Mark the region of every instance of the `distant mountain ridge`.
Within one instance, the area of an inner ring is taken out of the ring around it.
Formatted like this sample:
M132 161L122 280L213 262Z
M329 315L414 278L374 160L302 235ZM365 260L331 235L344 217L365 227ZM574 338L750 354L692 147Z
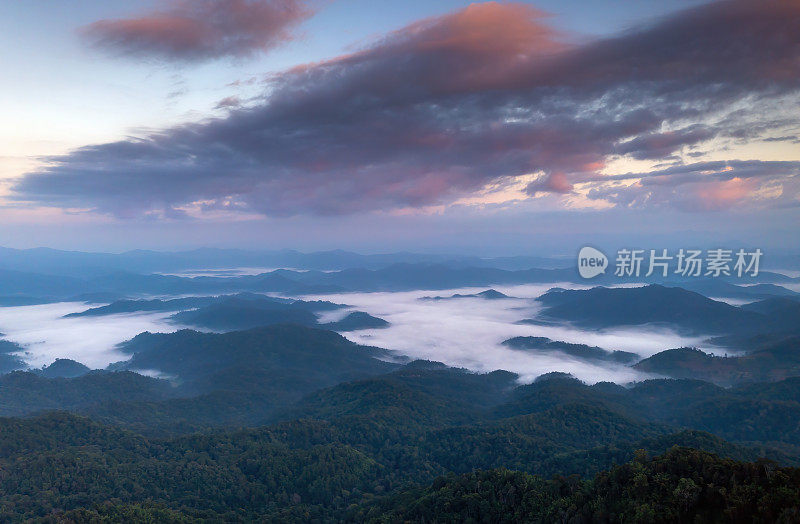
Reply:
M340 270L350 268L378 269L400 263L423 264L443 264L453 267L494 267L511 270L533 267L565 267L570 263L562 259L530 256L489 257L448 254L430 254L403 252L380 254L362 254L341 250L322 251L306 253L293 250L256 250L203 248L185 251L167 252L144 250L135 250L117 254L109 253L66 251L46 248L18 249L0 247L0 269L5 269L84 277L116 271L140 273L173 272L194 269L225 268L239 267L292 268L314 270Z
M145 295L174 295L227 294L243 292L269 292L293 295L336 293L351 291L396 291L449 289L537 283L572 282L586 284L574 268L507 270L488 267L451 267L446 265L416 264L395 264L378 269L354 268L336 271L298 271L281 269L260 274L231 277L184 277L116 271L80 278L13 271L0 269L0 285L4 301L26 300L32 303L87 299L112 296L130 298L140 298ZM704 288L706 293L715 295L745 297L756 299L766 296L797 296L791 291L775 284L753 290L721 280L709 284L702 280L689 280L677 278L669 281L668 285ZM762 284L770 282L796 282L800 280L762 271L758 281ZM594 282L609 285L637 281L628 279L616 279L612 276Z

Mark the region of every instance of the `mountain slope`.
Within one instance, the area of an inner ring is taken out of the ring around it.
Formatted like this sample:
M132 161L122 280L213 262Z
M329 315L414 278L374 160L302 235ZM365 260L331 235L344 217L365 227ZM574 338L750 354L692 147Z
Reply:
M635 288L608 288L598 287L586 290L552 290L536 299L546 307L540 316L544 318L568 321L589 328L607 328L624 326L667 325L691 334L723 334L757 332L765 329L768 320L763 314L732 306L726 303L712 300L697 293L678 288L649 285Z

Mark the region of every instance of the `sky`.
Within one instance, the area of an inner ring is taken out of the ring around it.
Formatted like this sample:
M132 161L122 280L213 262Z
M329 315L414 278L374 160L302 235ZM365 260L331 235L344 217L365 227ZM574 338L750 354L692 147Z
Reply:
M197 0L105 1L1 0L0 5L0 58L4 73L0 88L0 245L114 251L141 248L174 250L203 247L443 251L491 255L572 253L581 244L619 243L640 247L757 247L800 252L800 2L795 0L697 2L613 1L466 2L451 0L392 2L352 0Z

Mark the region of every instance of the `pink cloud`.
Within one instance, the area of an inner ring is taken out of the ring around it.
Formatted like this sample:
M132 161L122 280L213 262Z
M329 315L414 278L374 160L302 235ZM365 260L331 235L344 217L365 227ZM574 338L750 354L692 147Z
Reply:
M523 4L493 3L474 5L447 15L419 21L346 56L293 69L273 76L263 99L220 118L171 128L140 139L84 147L50 162L13 185L13 194L28 201L94 209L109 214L137 214L202 200L236 202L240 209L267 215L332 214L439 206L501 181L535 173L544 175L528 187L528 193L568 193L579 183L608 180L599 170L618 155L657 160L669 159L676 151L715 138L749 136L769 130L775 123L754 104L800 93L799 32L800 2L722 1L691 9L615 37L573 45L547 25L544 14ZM589 198L601 198L618 205L683 205L682 179L712 177L698 166L680 166L676 171L649 178L630 189L594 187ZM740 177L781 177L787 165L741 162L735 166ZM747 112L751 118L716 119L725 112ZM765 74L789 66L796 75ZM796 126L799 116L788 113L780 118ZM730 174L716 166L713 176L732 178ZM709 193L708 201L725 201L722 194Z
M543 176L529 184L525 189L527 193L533 196L539 193L570 193L573 189L573 184L569 182L566 176L563 172L554 172Z
M759 180L751 179L733 178L729 180L717 181L708 181L695 184L693 191L699 208L705 210L715 210L726 209L736 205L751 196L760 186Z
M96 21L80 30L86 38L98 47L128 55L163 58L171 60L190 61L229 57L242 57L271 49L292 39L294 27L314 13L303 0L173 0L166 9L135 18Z

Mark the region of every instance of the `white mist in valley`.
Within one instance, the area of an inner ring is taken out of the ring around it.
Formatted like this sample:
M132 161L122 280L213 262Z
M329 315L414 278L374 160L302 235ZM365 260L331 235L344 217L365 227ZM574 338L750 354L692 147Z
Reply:
M32 368L50 364L57 358L68 358L82 363L93 369L105 368L110 363L128 359L129 355L120 352L115 345L145 331L158 332L171 332L177 330L176 326L165 320L171 313L147 313L119 314L103 316L63 318L67 314L83 311L91 306L80 302L64 302L42 305L0 308L0 329L5 339L18 343L24 350L22 357Z
M608 350L628 351L646 357L669 348L701 345L701 339L681 336L670 330L639 327L598 331L581 329L567 325L541 325L519 324L519 320L535 317L542 306L534 299L554 287L575 288L592 287L566 284L495 286L497 290L513 298L491 300L480 298L426 300L422 297L477 293L487 288L332 294L299 297L348 304L350 309L327 312L320 315L320 322L337 321L353 310L363 311L391 322L388 328L355 331L342 334L352 341L393 350L414 359L426 359L481 372L503 369L519 374L522 381L528 382L542 374L554 371L568 372L587 382L608 381L623 383L648 377L627 366L581 360L564 354L515 350L500 344L506 339L519 336L538 336L560 341L598 346ZM74 302L29 306L0 308L0 330L6 339L16 342L24 348L23 357L30 366L41 367L58 358L70 358L93 368L104 368L110 363L129 358L115 347L142 332L173 332L181 327L169 322L168 318L173 312L115 314L111 315L63 318L67 314L86 310L90 305ZM148 374L158 376L159 370L150 370Z
M553 326L517 324L520 320L536 316L542 306L534 299L553 287L581 288L571 284L495 286L497 290L513 298L490 300L479 298L466 298L435 300L422 300L427 296L449 296L453 294L472 294L483 291L486 287L428 291L330 294L313 296L313 298L351 305L353 310L365 311L391 322L388 328L361 330L342 334L354 342L391 349L413 358L441 361L446 364L483 372L502 369L518 373L523 381L529 382L539 375L553 371L567 372L587 382L608 381L624 383L649 377L627 366L602 363L595 364L559 353L539 353L512 349L500 344L506 339L518 336L538 336L560 341L598 346L608 350L628 351L646 357L670 348L701 345L701 338L681 336L668 329L633 328L593 331L563 325ZM330 314L322 321L333 321L347 313L339 311Z

